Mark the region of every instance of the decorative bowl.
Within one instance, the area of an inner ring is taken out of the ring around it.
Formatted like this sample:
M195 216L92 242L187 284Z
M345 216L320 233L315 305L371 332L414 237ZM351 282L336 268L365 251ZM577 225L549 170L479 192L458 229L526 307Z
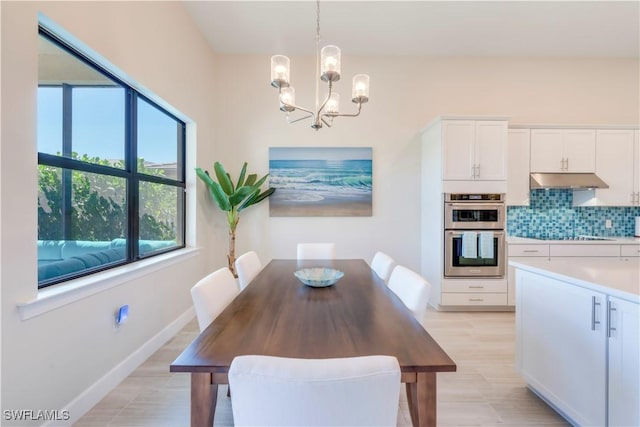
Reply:
M322 267L314 267L310 268L305 268L295 271L294 274L303 284L313 287L327 287L334 284L345 275L343 272L332 268Z

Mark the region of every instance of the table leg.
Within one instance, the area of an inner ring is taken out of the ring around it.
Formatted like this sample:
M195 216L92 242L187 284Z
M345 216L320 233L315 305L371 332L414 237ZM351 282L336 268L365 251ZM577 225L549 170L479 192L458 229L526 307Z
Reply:
M191 427L212 426L216 407L218 386L217 384L212 384L212 377L211 373L191 373Z
M425 372L423 373L417 373L417 382L406 383L406 392L411 419L413 427L436 427L436 373L432 372Z

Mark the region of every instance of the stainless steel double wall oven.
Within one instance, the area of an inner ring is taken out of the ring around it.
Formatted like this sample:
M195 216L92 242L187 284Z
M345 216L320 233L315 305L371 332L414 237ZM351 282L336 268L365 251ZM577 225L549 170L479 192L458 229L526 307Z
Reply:
M456 278L469 277L503 278L505 274L505 222L506 208L503 194L455 194L445 193L444 198L444 246L445 250L444 263L444 276Z

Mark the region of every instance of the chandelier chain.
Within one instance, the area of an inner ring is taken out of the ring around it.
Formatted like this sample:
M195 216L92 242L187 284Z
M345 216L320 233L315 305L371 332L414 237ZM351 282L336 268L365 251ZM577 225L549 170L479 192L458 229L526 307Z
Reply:
M320 38L320 1L318 0L316 2L316 42L318 42L319 44Z

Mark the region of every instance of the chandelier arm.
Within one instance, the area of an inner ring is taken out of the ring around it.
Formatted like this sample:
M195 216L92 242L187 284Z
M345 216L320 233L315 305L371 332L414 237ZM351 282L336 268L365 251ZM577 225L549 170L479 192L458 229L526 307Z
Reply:
M322 110L325 106L329 100L332 94L332 83L333 82L329 81L329 91L325 99L321 105L317 110L317 114L319 118L321 116L325 114L327 113L321 113Z
M358 110L356 113L352 114L331 113L323 113L322 112L321 117L356 117L360 115L361 111L362 104L358 102Z
M290 124L295 123L299 121L307 119L314 116L311 113L307 115L296 119L295 120L291 120L288 118L287 117L287 122Z
M327 122L324 118L323 116L321 119L321 120L327 127L331 127L332 125L332 120L329 122Z
M316 114L314 112L310 110L299 106L294 104L290 104L282 100L282 97L280 93L279 96L279 100L284 106L289 107L303 111L313 116Z

